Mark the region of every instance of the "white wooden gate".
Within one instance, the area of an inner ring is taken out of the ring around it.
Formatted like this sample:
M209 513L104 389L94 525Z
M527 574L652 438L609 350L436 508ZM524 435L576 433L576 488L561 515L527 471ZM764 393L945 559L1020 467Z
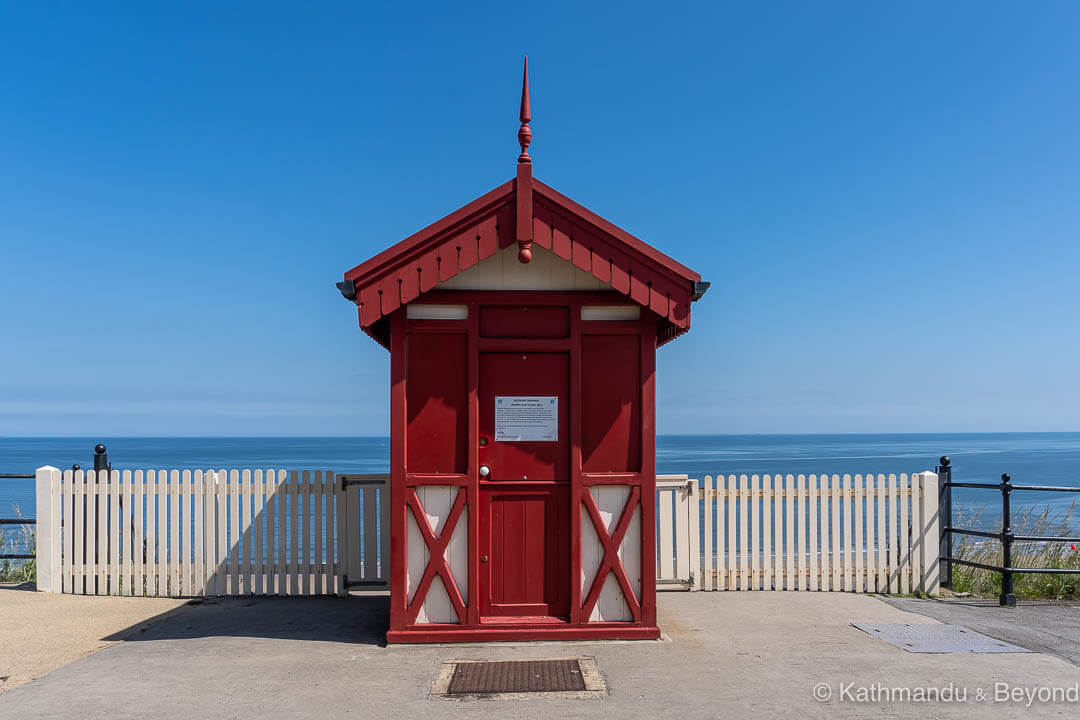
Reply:
M340 475L339 479L344 491L345 516L343 541L345 553L342 580L345 589L389 590L390 544L390 523L389 474L369 475Z
M706 476L702 485L686 476L658 476L658 586L708 590L792 590L905 593L915 591L936 594L939 582L938 476L933 472L910 475L750 475Z
M699 525L700 517L700 491L698 481L685 475L658 475L656 483L657 489L657 524L658 528L657 549L657 589L685 588L695 589L695 579L699 571L700 562L694 562L701 554Z
M379 558L389 548L377 536L389 523L378 523L378 511L388 484L386 476L338 476L331 471L231 470L63 471L48 467L37 470L37 558L39 590L80 594L168 596L345 594L350 587L381 588L388 563Z

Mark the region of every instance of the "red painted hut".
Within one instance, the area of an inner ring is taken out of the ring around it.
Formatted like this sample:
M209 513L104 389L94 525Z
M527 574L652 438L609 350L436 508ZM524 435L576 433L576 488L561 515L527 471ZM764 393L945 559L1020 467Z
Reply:
M655 349L689 330L692 303L708 288L699 275L536 179L532 176L528 69L526 61L521 107L520 150L516 177L345 273L340 289L358 307L360 328L391 352L391 601L389 642L656 637Z

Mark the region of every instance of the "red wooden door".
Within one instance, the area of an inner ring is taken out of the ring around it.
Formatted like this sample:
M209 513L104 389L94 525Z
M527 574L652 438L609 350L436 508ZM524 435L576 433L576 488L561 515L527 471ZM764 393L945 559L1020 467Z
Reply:
M480 613L483 621L496 622L501 618L569 618L569 395L569 370L567 353L493 352L480 355L479 404L480 520Z

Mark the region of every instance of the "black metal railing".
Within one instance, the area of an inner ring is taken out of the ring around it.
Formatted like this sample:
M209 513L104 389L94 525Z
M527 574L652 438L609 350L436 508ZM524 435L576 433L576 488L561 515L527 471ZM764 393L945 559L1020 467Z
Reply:
M952 589L952 565L956 564L1001 573L1002 582L999 605L1012 607L1016 605L1014 585L1014 574L1080 574L1080 568L1031 568L1013 567L1012 551L1014 542L1080 542L1080 537L1056 536L1018 535L1013 533L1011 523L1011 494L1015 491L1057 492L1080 493L1080 487L1045 486L1039 485L1013 485L1009 474L1002 474L1000 483L953 482L951 462L947 456L943 456L937 469L939 476L943 481L940 485L940 515L948 521L941 526L941 561L944 566L942 586ZM1002 525L1000 532L994 532L952 527L951 488L965 488L1000 491L1002 504ZM1002 562L1000 566L958 558L952 555L952 537L956 534L999 540L1002 550Z
M98 443L94 449L93 464L95 471L102 470L111 470L107 449L105 445ZM36 525L36 518L0 518L0 526L13 525ZM24 560L35 559L36 555L31 553L0 553L0 560ZM35 473L0 473L0 480L7 479L35 479ZM71 466L73 471L79 470L80 466L76 464Z
M15 525L36 525L36 520L33 518L0 518L0 526ZM19 560L34 559L35 555L30 553L10 553L0 552L0 560ZM36 476L33 474L11 473L0 473L0 479L32 479Z

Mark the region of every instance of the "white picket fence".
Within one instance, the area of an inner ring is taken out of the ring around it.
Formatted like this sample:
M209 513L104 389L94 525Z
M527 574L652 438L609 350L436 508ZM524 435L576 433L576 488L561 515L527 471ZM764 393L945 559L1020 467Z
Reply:
M750 475L706 476L703 484L686 476L658 476L658 587L680 586L696 590L790 590L905 593L916 591L935 594L939 584L938 476L933 472L893 475Z
M37 470L37 569L39 590L81 594L191 596L264 594L293 595L345 594L351 587L386 588L389 568L389 517L388 476L346 476L327 471L242 470L218 471L62 471L48 467ZM657 586L703 590L807 590L865 592L938 592L938 477L932 472L910 475L750 475L706 476L703 483L683 475L657 476Z
M386 484L365 476L352 487L329 471L239 470L63 471L48 467L37 470L37 557L39 590L80 594L167 596L344 594L350 585L380 586L389 548L378 540L378 509L388 512Z

